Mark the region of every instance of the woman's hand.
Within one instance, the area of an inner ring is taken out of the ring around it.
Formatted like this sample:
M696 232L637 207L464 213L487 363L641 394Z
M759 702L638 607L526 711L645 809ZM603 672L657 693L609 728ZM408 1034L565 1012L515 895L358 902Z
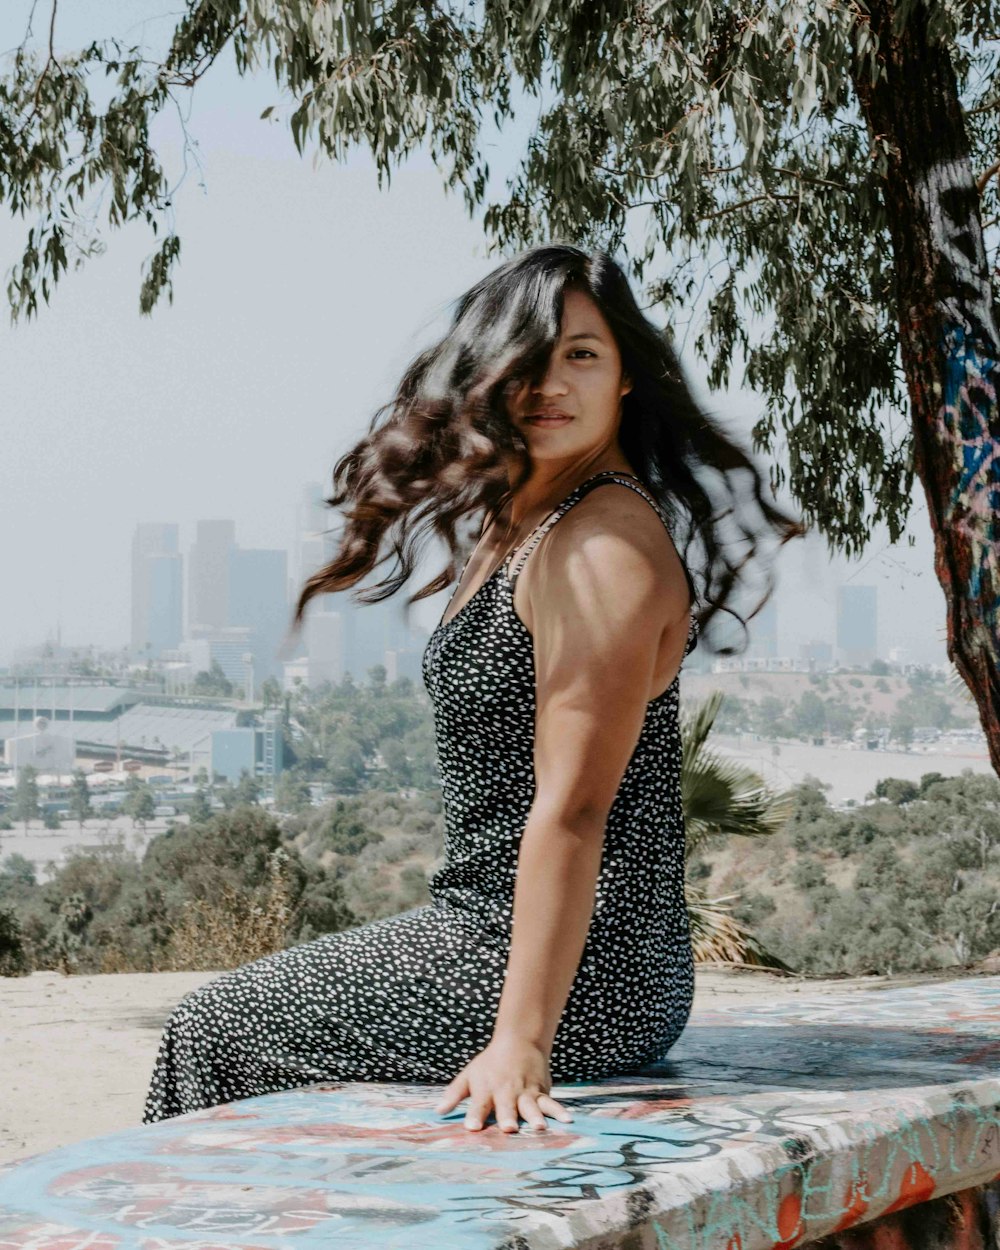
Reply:
M476 1130L483 1128L491 1108L495 1108L497 1123L505 1132L519 1131L518 1112L535 1130L547 1130L546 1114L567 1122L573 1119L572 1115L547 1093L551 1087L548 1058L540 1047L524 1039L494 1037L486 1048L474 1057L448 1085L435 1109L440 1114L445 1114L468 1096L469 1104L464 1123L466 1128Z

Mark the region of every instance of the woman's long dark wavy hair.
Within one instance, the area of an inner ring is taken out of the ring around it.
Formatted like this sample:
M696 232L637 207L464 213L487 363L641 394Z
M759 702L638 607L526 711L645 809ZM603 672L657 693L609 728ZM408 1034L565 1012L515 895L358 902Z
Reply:
M390 554L399 562L391 576L352 595L356 603L378 602L394 594L412 575L420 549L431 532L443 540L450 557L446 568L406 600L407 606L450 586L461 571L479 525L461 540L457 530L463 518L507 520L512 498L531 472L530 455L506 408L507 389L542 377L560 332L564 291L580 289L594 300L614 334L632 389L624 395L618 442L633 469L663 507L700 594L694 610L701 627L720 610L747 624L729 604L743 586L763 538L782 544L806 529L765 498L765 481L751 460L694 401L667 333L653 325L639 308L623 271L608 254L557 243L533 247L499 265L459 299L449 333L411 361L392 401L377 410L364 437L335 463L329 507L341 509L345 520L335 558L304 581L293 615L293 633L301 626L307 604L316 595L350 589ZM775 584L768 569L765 590L750 617L762 608ZM736 559L727 555L725 529L735 530ZM733 654L733 646L715 646L718 653ZM747 514L750 501L756 505L756 519ZM741 492L736 476L747 478Z

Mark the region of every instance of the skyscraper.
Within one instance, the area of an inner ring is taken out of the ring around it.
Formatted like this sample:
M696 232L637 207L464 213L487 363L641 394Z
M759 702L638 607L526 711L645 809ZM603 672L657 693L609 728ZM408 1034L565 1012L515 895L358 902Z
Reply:
M251 630L249 649L253 655L254 679L256 684L269 677L281 677L282 661L277 654L289 623L287 552L283 550L261 550L233 548L229 556L229 626L248 626Z
M223 628L230 624L229 599L230 556L235 547L235 523L231 520L203 520L197 522L195 542L190 550L188 619L189 628L197 626Z
M178 525L166 523L141 523L136 526L132 542L131 565L131 648L137 657L152 659L179 645L183 628L182 600L183 592L183 559L178 548Z
M866 667L877 657L877 590L876 586L846 584L838 587L837 606L837 644L840 662L853 666Z

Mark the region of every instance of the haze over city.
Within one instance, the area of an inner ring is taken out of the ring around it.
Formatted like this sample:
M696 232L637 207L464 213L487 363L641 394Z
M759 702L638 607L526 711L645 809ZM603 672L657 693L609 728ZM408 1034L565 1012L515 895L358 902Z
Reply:
M188 551L199 519L232 519L240 547L288 550L292 575L297 507L307 482L326 482L333 463L361 433L412 357L446 326L454 298L500 259L486 256L481 230L426 156L412 160L380 192L370 157L357 152L342 166L299 157L284 126L259 119L278 94L268 79L241 80L227 62L201 82L185 124L190 147L185 155L176 116L167 146L172 180L188 167L173 204L183 248L171 306L164 298L148 319L137 312L141 267L155 243L147 229L104 230L107 252L65 275L37 319L4 329L6 451L0 474L6 535L0 560L5 595L0 663L10 664L17 650L60 639L64 646L121 648L130 640L130 546L137 523L178 523L181 551ZM912 549L877 532L861 560L831 559L819 534L782 552L777 610L778 649L791 654L813 641L835 643L837 585L846 582L877 587L878 653L895 648L910 662L944 664L944 597L933 575L930 533L919 485L909 528L916 541ZM747 436L761 403L748 391L709 394L701 381L705 371L679 332L678 343L690 380L708 408ZM171 25L152 5L101 5L100 33L152 40ZM7 271L20 257L29 221L0 219L0 244ZM59 11L63 41L98 34L91 14ZM12 47L23 37L23 12L0 16L0 47ZM441 596L416 606L413 620L430 629L444 606ZM517 134L495 144L494 177L515 158ZM436 572L439 553L430 553L420 573Z

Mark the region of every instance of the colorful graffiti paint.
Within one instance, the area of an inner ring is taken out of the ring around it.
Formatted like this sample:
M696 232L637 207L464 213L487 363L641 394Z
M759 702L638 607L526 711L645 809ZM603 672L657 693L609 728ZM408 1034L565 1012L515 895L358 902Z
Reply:
M1000 1181L965 1190L923 1203L808 1243L802 1250L988 1250L1000 1244Z
M958 640L963 677L979 692L986 732L995 737L997 711L986 709L991 686L995 704L996 644L1000 622L1000 418L996 396L1000 371L994 280L984 242L980 198L968 153L961 143L961 151L930 161L913 183L920 210L915 252L932 263L936 315L940 325L935 359L940 360L940 382L934 377L931 436L938 446L924 450L931 463L920 472L936 515L935 525L937 574L949 595L949 655ZM902 323L904 359L908 348L924 365L932 345L921 343L918 327L925 313L913 306ZM912 361L907 366L911 392L922 369ZM916 402L919 453L922 405ZM914 303L920 298L911 291L905 302ZM978 684L969 674L981 669ZM939 372L935 365L924 382Z
M443 1118L432 1111L439 1086L330 1083L233 1103L37 1155L0 1169L0 1250L274 1250L289 1247L379 1246L380 1250L598 1250L759 1250L804 1245L966 1190L982 1197L1000 1176L1000 976L895 987L695 1011L667 1062L609 1081L555 1087L575 1120L509 1136L493 1123L476 1135L463 1128L464 1104ZM840 1239L829 1246L858 1247L865 1243Z
M999 362L986 354L979 338L969 335L961 324L947 324L943 330L944 394L940 415L940 443L951 449L955 464L955 485L941 520L942 528L962 534L968 544L969 560L967 594L982 607L982 645L995 648L1000 618L1000 423L998 419L996 384Z

